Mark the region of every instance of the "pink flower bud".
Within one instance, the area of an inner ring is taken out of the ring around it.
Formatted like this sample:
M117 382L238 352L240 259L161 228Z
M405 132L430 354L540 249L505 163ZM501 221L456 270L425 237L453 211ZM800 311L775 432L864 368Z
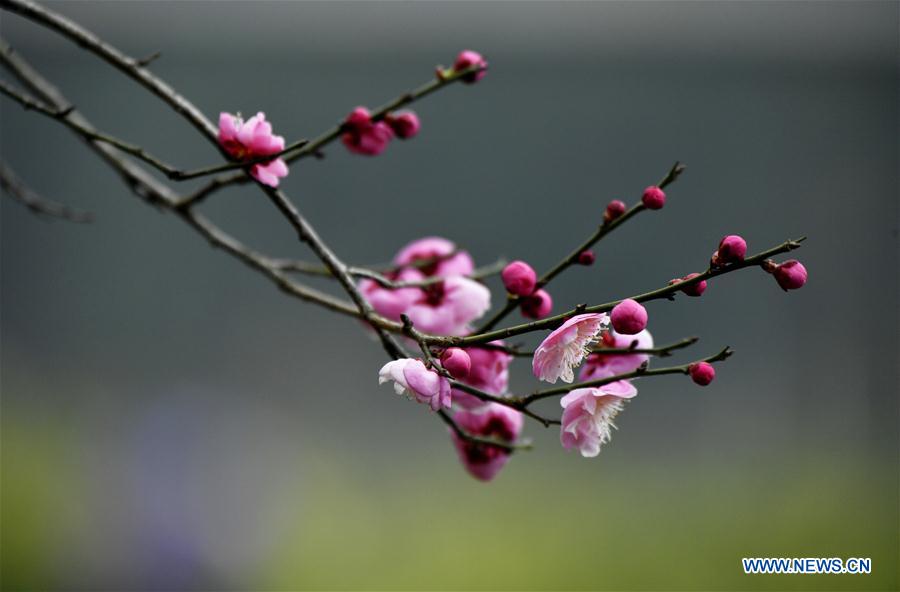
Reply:
M577 258L577 263L581 265L588 266L592 265L596 261L596 256L594 252L590 250L587 250L580 252Z
M745 240L741 237L737 235L728 235L721 239L717 253L719 264L725 264L743 261L747 250L747 245Z
M707 280L703 280L684 287L680 290L688 296L697 297L701 296L705 291L707 287ZM684 277L683 280L689 280L701 275L698 273L691 273Z
M646 327L648 319L648 315L646 309L640 304L632 299L625 299L614 307L610 316L613 327L617 333L628 335L633 335L638 333Z
M619 217L625 213L626 209L626 204L619 200L612 200L607 206L604 215L605 222L609 222Z
M520 308L523 316L533 319L541 319L547 317L552 310L553 303L550 295L544 289L539 289L529 296L525 297L520 304Z
M688 369L690 376L695 383L701 386L706 386L710 384L715 377L715 371L712 365L706 362L701 362L690 365Z
M399 113L390 115L384 119L388 124L399 139L408 139L417 135L420 129L420 121L417 115L411 111L405 111Z
M365 107L361 106L354 109L347 117L344 123L347 130L355 132L363 130L367 128L371 125L371 116L369 110Z
M458 348L448 348L443 353L441 357L441 363L444 369L448 371L455 379L462 379L468 377L471 369L471 359L469 355L465 350Z
M533 268L523 261L513 261L504 268L501 273L501 277L505 287L509 293L519 296L527 296L533 293L536 287L537 277Z
M782 289L786 291L800 288L806 283L808 276L807 271L803 264L796 260L788 260L776 267L773 274L777 282Z
M470 84L478 81L482 79L486 73L487 62L480 53L470 50L463 50L456 58L453 69L457 72L479 65L482 69L478 71L469 73L462 77L463 82Z
M665 204L666 196L662 189L657 186L649 186L644 191L642 197L642 202L648 209L657 210L662 208Z

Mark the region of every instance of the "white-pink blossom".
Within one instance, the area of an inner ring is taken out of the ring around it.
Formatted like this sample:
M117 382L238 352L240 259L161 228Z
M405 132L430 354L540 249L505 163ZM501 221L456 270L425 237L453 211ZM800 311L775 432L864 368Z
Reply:
M575 389L562 398L560 402L564 409L561 421L560 442L565 449L577 448L583 457L593 457L598 455L602 445L611 439L611 429L616 427L613 422L617 414L623 410L625 400L636 396L637 390L629 381L618 381L599 387Z
M588 313L574 316L566 321L562 325L547 336L535 351L533 358L533 373L537 378L554 384L558 378L570 384L574 378L574 370L590 352L590 346L597 340L600 333L608 325L609 317L604 313Z
M393 380L395 392L415 400L420 403L427 404L434 410L451 407L451 388L448 379L429 369L420 360L406 358L389 362L383 366L379 372L379 385Z

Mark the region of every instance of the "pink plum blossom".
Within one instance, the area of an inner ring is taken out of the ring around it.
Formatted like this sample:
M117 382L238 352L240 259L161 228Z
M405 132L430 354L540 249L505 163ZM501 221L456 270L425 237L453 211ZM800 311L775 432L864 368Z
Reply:
M388 115L385 120L397 137L401 139L410 139L417 135L421 126L420 121L416 113L409 111L400 112Z
M553 304L552 298L546 290L542 289L538 289L532 294L522 299L520 303L520 309L523 316L533 319L541 319L548 316L552 310Z
M411 286L394 289L385 287L370 279L363 279L359 285L360 290L376 311L387 318L398 321L402 313L407 314L416 328L424 332L446 335L465 335L472 329L470 323L482 316L490 307L490 292L483 284L463 276L471 273L475 265L467 252L458 250L452 241L437 237L428 237L410 243L399 252L393 261L399 269L386 275L392 280L414 282L436 277L445 279L422 286Z
M578 254L577 260L577 264L585 266L592 266L596 259L595 253L591 250L586 250Z
M516 442L523 427L523 418L521 413L503 405L491 403L478 412L463 410L457 411L454 416L457 425L468 434L495 439L508 443ZM509 451L500 447L466 441L451 430L451 437L464 467L474 477L483 481L490 481L505 465L510 455Z
M579 381L587 381L605 378L634 371L649 360L649 355L640 353L616 354L602 354L602 347L615 348L619 349L632 347L633 342L635 349L649 349L653 347L654 342L651 334L646 329L635 335L621 335L612 330L604 333L600 345L601 352L591 354L586 360L579 373Z
M490 308L490 291L483 285L473 280L458 276L451 276L437 282L420 287L409 287L394 289L384 287L373 280L363 279L359 285L360 290L376 311L381 315L392 320L399 321L402 313L406 314L417 329L424 332L445 335L464 335L471 331L470 323L479 318ZM398 278L407 281L416 281L424 279L424 275L416 269L406 269L399 273Z
M740 235L728 235L721 239L717 252L717 260L719 264L725 264L739 262L744 260L747 250L747 243Z
M381 154L385 149L394 136L394 132L388 124L383 121L373 121L367 107L357 107L347 117L344 123L345 131L342 136L342 141L347 149L356 154L374 156Z
M465 50L459 53L454 63L453 69L457 72L476 66L486 68L488 63L480 53L470 50ZM463 82L469 84L474 83L482 79L486 74L486 69L481 70L467 74L462 77Z
M699 297L704 293L707 287L707 282L705 279L684 287L680 290L686 295L692 297ZM673 284L693 279L702 274L696 273L691 273L680 279L674 279L670 281L670 285Z
M689 366L688 370L690 376L695 383L701 386L706 386L710 384L715 377L715 370L713 366L706 362L699 362Z
M420 403L427 404L434 410L451 407L451 388L448 379L429 369L420 360L407 358L391 361L384 365L379 372L379 385L389 381L394 381L395 392L415 400Z
M273 135L271 124L265 120L265 113L259 112L245 122L241 117L222 111L219 118L219 142L228 154L237 160L250 160L279 153L285 148L284 137ZM253 164L250 169L251 176L261 183L273 187L279 186L279 179L288 175L288 167L283 159L276 158L267 162Z
M610 222L624 214L626 210L626 204L620 200L612 200L607 206L604 215L604 222Z
M465 349L470 358L470 370L468 376L461 382L491 394L500 396L506 394L508 388L509 366L514 356L500 349L474 346ZM478 409L485 406L485 402L467 392L453 388L453 401L468 409ZM502 345L502 341L495 341L486 345Z
M421 296L407 308L406 313L417 329L425 332L442 335L464 335L471 331L470 323L484 315L490 309L490 291L483 285L473 280L459 276L452 276L420 289Z
M646 327L648 319L648 315L646 309L636 301L632 299L625 299L615 306L611 312L611 321L614 328L618 333L629 335L633 335L638 333Z
M464 349L452 347L445 350L441 356L441 364L445 370L451 374L456 379L463 379L467 377L471 370L471 359L468 353Z
M469 253L463 250L458 250L456 244L444 238L431 236L416 240L405 246L394 258L394 263L399 266L409 266L421 262L430 262L426 265L417 267L425 275L430 277L435 275L445 277L453 275L470 275L474 270L474 263Z
M507 291L511 294L519 296L527 296L533 293L535 289L537 281L537 275L533 268L525 262L516 260L510 263L505 266L501 273L501 278Z
M590 352L590 347L597 339L601 331L608 325L609 317L604 313L588 313L574 316L566 321L562 325L547 336L535 351L533 358L533 372L536 377L547 382L554 383L559 379L570 384L574 378L573 368L577 367Z
M644 191L642 195L642 202L648 209L655 210L661 209L664 205L666 200L665 192L658 186L649 186Z
M617 414L623 410L625 400L634 397L637 393L636 388L627 381L618 381L599 387L575 389L562 398L560 402L564 409L561 421L560 441L563 447L567 449L577 448L583 457L594 457L599 454L601 446L611 439L611 428L615 428L613 421Z
M792 259L785 262L774 268L773 275L781 288L786 291L800 288L806 283L808 276L808 272L801 262Z

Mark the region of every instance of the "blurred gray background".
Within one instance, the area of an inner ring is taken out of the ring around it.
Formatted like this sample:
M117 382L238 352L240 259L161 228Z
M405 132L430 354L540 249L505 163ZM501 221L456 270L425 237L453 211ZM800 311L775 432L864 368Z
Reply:
M414 107L424 122L420 136L369 160L331 145L324 160L296 164L282 186L342 258L358 264L385 261L409 240L431 233L451 238L483 264L503 255L546 269L593 230L610 198L632 202L678 159L689 165L662 211L640 215L601 243L593 268L574 268L551 286L557 311L644 291L704 266L722 235L739 232L755 252L802 234L810 237L797 254L811 273L806 288L788 295L755 269L715 280L702 298L649 304L650 328L660 344L697 334L702 341L680 360L711 354L727 344L737 351L706 390L678 376L643 380L610 445L592 461L561 450L557 431L527 424L538 450L514 457L494 484L475 483L460 468L441 422L375 382L385 354L357 323L288 298L261 277L209 246L181 222L142 203L64 128L3 99L1 155L41 194L96 213L90 226L44 220L2 199L2 534L4 587L171 589L296 588L635 589L896 588L898 547L898 3L342 3L50 3L132 56L163 52L151 68L207 113L263 111L287 140L316 135L358 105L375 106L428 79L465 47L488 57L491 71L477 86L454 85ZM2 12L1 35L57 84L96 125L187 169L216 162L216 151L162 104L94 57L30 22ZM217 194L202 210L245 241L275 255L312 258L266 200L252 187ZM740 556L872 556L871 576L749 577L740 572ZM536 386L524 361L513 369L512 389L524 393Z

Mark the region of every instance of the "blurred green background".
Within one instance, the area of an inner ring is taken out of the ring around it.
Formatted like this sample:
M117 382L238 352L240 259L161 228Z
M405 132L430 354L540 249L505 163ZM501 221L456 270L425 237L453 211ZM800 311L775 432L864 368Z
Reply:
M427 234L448 235L485 264L502 254L547 268L592 230L610 198L633 200L678 158L689 165L662 212L642 215L602 243L595 267L574 269L553 285L557 310L643 291L703 267L722 234L741 233L754 252L800 234L811 236L799 255L811 273L805 289L784 295L770 278L752 270L713 281L703 298L650 304L650 327L660 344L697 334L702 341L678 361L715 352L727 343L737 351L706 390L678 376L642 381L611 442L595 460L562 451L556 431L526 424L537 450L514 457L493 484L476 483L459 466L442 423L375 383L384 354L357 324L290 299L250 271L208 246L172 216L158 214L141 203L64 129L5 100L0 103L1 154L38 192L97 214L87 227L38 219L8 199L0 201L2 440L2 581L4 589L214 590L261 589L473 589L894 590L898 588L897 206L898 202L898 3L833 3L56 3L52 5L136 57L163 51L153 69L209 113L262 110L287 139L317 134L359 104L376 105L425 80L464 47L484 52L492 68L481 84L451 87L417 106L423 133L375 159L353 157L335 145L324 160L295 165L283 186L342 257L358 264L386 260L407 241ZM0 12L0 33L62 88L95 124L188 168L215 162L215 151L157 101L89 55L21 18ZM287 226L251 187L222 192L203 211L244 240L278 256L308 257ZM872 557L873 572L864 576L746 576L739 560L748 557ZM536 388L526 363L518 362L511 378L515 392Z

